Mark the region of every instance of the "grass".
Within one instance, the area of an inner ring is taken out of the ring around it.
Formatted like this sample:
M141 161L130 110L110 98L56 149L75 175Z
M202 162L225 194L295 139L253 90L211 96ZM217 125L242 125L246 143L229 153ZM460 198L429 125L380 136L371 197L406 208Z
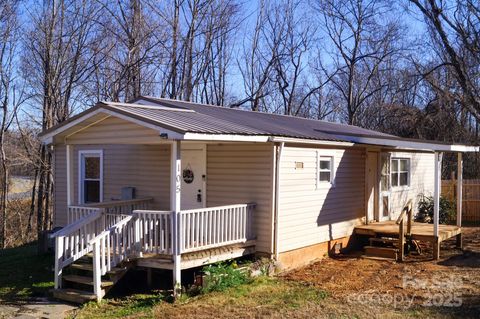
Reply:
M0 302L7 302L12 303L25 301L34 297L40 297L45 296L49 289L53 288L53 273L51 270L53 263L53 256L48 254L46 255L37 255L37 247L35 242L24 246L0 250Z
M328 293L312 286L306 286L298 283L279 280L266 277L259 277L249 283L227 288L220 292L213 292L188 298L182 298L174 303L166 302L164 297L160 294L144 295L136 295L118 300L112 299L106 299L99 304L91 303L85 305L74 314L74 318L173 318L196 317L210 317L214 315L218 317L232 316L232 313L248 312L254 310L259 310L264 314L298 309L309 304L320 304L328 297Z

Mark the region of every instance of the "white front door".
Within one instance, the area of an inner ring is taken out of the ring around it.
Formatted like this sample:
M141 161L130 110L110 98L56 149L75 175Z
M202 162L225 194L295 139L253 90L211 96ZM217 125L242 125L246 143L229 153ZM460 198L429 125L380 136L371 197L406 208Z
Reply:
M181 176L182 181L181 188L181 209L184 210L200 208L204 208L206 205L205 183L206 175L206 145L186 145L182 147L181 156L182 165Z
M369 151L367 154L367 181L366 185L367 189L367 212L368 220L372 221L377 218L378 214L378 186L379 182L378 173L378 153Z

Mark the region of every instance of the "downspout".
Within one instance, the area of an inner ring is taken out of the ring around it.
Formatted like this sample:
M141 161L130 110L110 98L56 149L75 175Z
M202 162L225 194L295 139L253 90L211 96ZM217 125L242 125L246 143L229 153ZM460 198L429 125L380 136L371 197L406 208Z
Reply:
M280 170L281 156L284 145L284 142L281 142L278 146L276 152L277 152L276 156L275 171L275 192L274 215L274 248L275 260L278 261L279 254L278 247L278 226L279 204L279 197L280 191L279 193L280 188L279 184L280 176Z

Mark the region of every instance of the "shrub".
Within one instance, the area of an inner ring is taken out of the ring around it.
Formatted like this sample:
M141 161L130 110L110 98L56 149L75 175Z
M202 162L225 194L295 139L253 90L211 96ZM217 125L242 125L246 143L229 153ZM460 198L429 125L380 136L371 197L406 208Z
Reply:
M230 264L226 263L218 263L206 266L203 270L205 275L204 280L204 284L201 292L223 291L228 288L240 285L249 282L249 276L247 271L239 269L238 268L235 262Z
M451 223L454 219L456 215L455 203L447 198L443 196L440 197L439 218L439 222L443 224ZM418 204L418 215L417 219L428 222L432 222L433 218L434 204L433 197L429 196L422 195L422 197Z

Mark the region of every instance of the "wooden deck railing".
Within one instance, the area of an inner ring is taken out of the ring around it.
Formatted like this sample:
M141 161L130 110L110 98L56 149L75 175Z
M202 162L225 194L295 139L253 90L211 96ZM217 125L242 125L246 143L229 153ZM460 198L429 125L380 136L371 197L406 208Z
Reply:
M137 244L139 253L172 254L172 240L171 235L172 231L171 227L172 215L172 211L167 211L135 210L132 215L136 218L135 227L138 238Z
M131 215L124 217L118 222L94 238L90 243L93 253L93 273L94 293L99 301L103 296L103 292L101 286L101 276L102 276L133 254L135 254L135 241L136 243L134 224L130 222L134 217Z
M412 223L413 215L413 204L411 199L408 200L401 213L397 219L395 223L399 225L399 252L398 261L404 261L405 255L405 235L410 238L411 232ZM407 230L405 234L404 223L407 219Z
M55 288L59 288L61 284L62 269L85 255L91 251L90 242L92 240L105 229L105 217L101 209L97 208L92 210L89 214L84 216L53 234L52 237L55 237Z
M124 200L118 200L74 206L69 206L68 209L67 220L69 224L89 214L99 208L104 210L111 217L107 217L107 226L111 226L113 225L122 219L122 217L118 218L114 215L130 215L135 210L141 210L148 209L150 205L154 198L138 198L140 199Z
M214 207L181 211L180 250L184 253L238 243L245 242L253 237L252 224L253 212L254 204L241 204L234 205Z
M178 236L179 248L179 253L185 253L238 243L246 242L254 237L253 228L253 210L256 204L239 204L181 211L178 216L178 229L172 229L174 212L169 211L133 210L130 215L124 214L125 210L119 209L113 213L106 209L120 206L86 207L77 206L68 208L74 221L52 235L56 240L55 257L55 289L61 288L62 269L88 253L93 252L94 260L94 289L98 299L102 298L101 281L101 276L129 257L140 256L144 253L165 254L172 255L173 251L174 235ZM128 203L130 208L136 204Z

